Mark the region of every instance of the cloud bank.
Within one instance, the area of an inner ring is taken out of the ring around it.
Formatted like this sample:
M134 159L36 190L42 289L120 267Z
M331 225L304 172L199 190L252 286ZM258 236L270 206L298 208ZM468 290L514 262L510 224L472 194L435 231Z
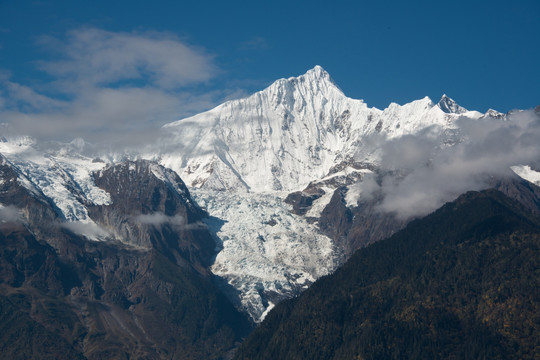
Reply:
M124 81L145 80L145 84L167 89L183 87L187 85L210 80L217 71L211 56L205 54L204 50L188 46L172 34L155 32L137 33L117 33L94 28L69 31L64 41L48 37L44 37L40 40L41 44L56 50L62 55L61 59L41 63L41 68L48 73L63 81L66 86L73 85L109 85Z
M215 64L213 56L202 49L187 44L170 33L156 32L112 32L94 28L71 30L63 39L42 36L38 43L52 54L50 59L37 62L37 66L44 76L39 84L23 84L13 81L7 72L0 73L0 117L2 122L7 123L11 132L32 136L42 140L54 140L67 141L79 137L89 141L118 147L138 145L157 136L161 125L210 108L216 103L216 98L223 95L210 92L201 93L199 87L214 79L220 70Z
M362 199L370 199L376 193L382 196L382 201L379 206L380 211L395 213L400 219L426 215L465 192L471 190L480 190L489 187L489 180L493 177L504 177L513 175L510 166L536 163L540 158L540 118L534 111L518 111L510 114L507 120L488 118L476 120L462 118L457 121L460 141L450 146L440 146L440 138L433 138L431 134L409 135L382 143L381 171L378 175L368 176L361 182L351 188L349 197L356 196Z

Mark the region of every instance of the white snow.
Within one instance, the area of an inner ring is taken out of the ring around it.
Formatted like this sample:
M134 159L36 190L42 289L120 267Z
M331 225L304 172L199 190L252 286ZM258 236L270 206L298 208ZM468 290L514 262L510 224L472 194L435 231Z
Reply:
M184 194L184 190L178 185L174 178L175 173L168 169L161 167L156 164L151 164L150 169L153 175L157 178L162 181L166 184L171 187L179 194Z
M362 101L346 97L321 67L316 67L302 76L279 80L267 88L246 98L227 102L207 112L168 124L164 127L173 138L162 142L156 152L146 157L160 158L162 164L175 170L189 186L213 189L257 192L302 190L310 181L324 177L336 163L355 157L364 144L364 137L378 133L387 138L397 137L423 130L428 127L447 128L454 126L454 122L465 110L448 98L446 102L461 113L446 113L427 97L401 106L392 102L384 111L369 107Z
M317 228L307 223L305 219L290 212L289 206L276 194L253 193L248 194L199 189L192 189L192 193L199 205L205 207L214 218L210 218L207 222L209 229L217 234L222 249L217 255L212 268L213 273L225 279L240 292L240 302L255 321L260 321L268 306L264 304L265 297L275 293L282 298L290 297L305 288L319 277L332 271L338 265L338 252L329 238L318 233Z
M110 203L110 195L95 185L91 176L92 172L103 168L106 164L99 162L94 162L89 158L74 154L69 156L66 151L60 151L56 153L45 153L36 149L34 141L29 138L12 138L0 143L0 153L5 156L10 165L18 172L18 181L25 187L37 196L44 196L53 202L67 221L94 224L88 215L86 204L94 204L101 205Z
M540 186L540 172L531 169L531 167L526 165L521 165L517 166L510 167L517 175L526 180L538 186Z
M306 212L305 216L308 217L320 218L321 214L324 209L330 202L334 193L335 189L327 187L320 188L326 193L319 198L313 201L311 208Z
M260 322L262 322L267 315L275 306L275 304L270 301L268 301L268 305L266 309L263 313L260 318Z

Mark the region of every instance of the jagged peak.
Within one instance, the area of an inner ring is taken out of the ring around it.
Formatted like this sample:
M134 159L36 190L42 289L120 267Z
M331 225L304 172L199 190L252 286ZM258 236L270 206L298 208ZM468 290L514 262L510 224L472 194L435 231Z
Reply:
M425 103L427 105L434 106L434 104L432 100L429 96L425 96L422 98L411 102L416 102Z
M423 97L423 98L411 101L412 102L405 103L402 105L398 103L394 102L392 102L382 111L394 111L397 109L405 108L418 107L423 108L428 107L430 108L434 106L434 104L430 97L427 96Z
M315 67L307 71L305 74L301 75L296 78L290 78L293 79L301 80L313 83L324 83L332 87L337 89L342 92L327 71L319 65L316 65Z
M483 118L488 118L486 117L501 119L505 117L505 114L502 113L490 108L486 112L482 117Z
M466 112L467 110L460 106L452 99L445 94L443 94L437 105L443 112L451 114L461 114Z
M439 102L450 102L454 104L455 104L455 101L453 99L449 97L445 94L444 93L441 97L441 98Z
M304 78L317 81L330 81L334 83L329 73L319 65L316 65L315 67L309 70L303 75L299 76L298 78L304 77ZM296 79L295 77L291 77L290 79Z
M319 92L327 93L328 91L337 90L340 94L344 96L341 90L333 80L328 72L318 65L315 66L315 67L309 70L304 74L295 77L283 78L276 80L272 85L261 91L264 92L273 91L277 89L282 89L293 90L302 87L308 89L312 92Z

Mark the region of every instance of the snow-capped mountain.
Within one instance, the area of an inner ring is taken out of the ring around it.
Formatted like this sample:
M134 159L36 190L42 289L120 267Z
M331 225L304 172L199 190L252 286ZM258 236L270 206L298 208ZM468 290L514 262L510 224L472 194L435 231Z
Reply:
M317 66L304 75L287 79L280 79L267 88L246 98L227 102L207 112L169 124L165 127L171 138L169 151L161 153L161 163L177 172L189 186L208 189L249 191L254 192L303 190L311 181L328 176L330 169L338 164L359 158L358 153L362 154L362 161L370 162L377 161L373 148L362 141L367 135L378 134L391 138L417 132L428 127L448 128L460 116L478 118L483 114L467 111L445 95L437 105L427 97L402 106L393 103L383 110L371 108L363 101L346 97L323 68Z
M370 107L363 101L346 97L324 69L318 66L301 76L278 80L269 87L246 98L229 101L209 111L163 126L166 134L150 151L135 156L160 163L123 162L120 166L100 159L120 159L123 155L109 154L100 158L83 157L74 146L44 153L30 138L1 139L0 146L1 160L17 172L17 181L39 198L51 204L66 228L76 232L91 240L111 241L120 240L132 246L149 248L151 241L140 228L153 224L172 224L178 229L204 228L214 235L215 250L211 251L208 239L204 240L204 259L213 259L208 265L213 273L223 280L222 287L236 305L258 323L278 301L297 295L319 277L330 273L358 247L387 236L406 224L376 210L376 200L358 203L358 193L350 186L379 171L381 163L381 144L410 135L420 134L441 143L441 148L461 142L458 121L464 119L503 118L507 116L490 109L486 114L466 110L444 94L437 104L427 97L404 105L392 103L384 110ZM150 211L148 207L126 211L121 205L127 197L132 205L138 201L159 206L160 211ZM540 177L534 168L519 166L513 169L521 176L537 182ZM182 207L197 215L197 220L187 219L187 213L165 213L182 198ZM188 195L188 188L195 201L210 214L206 217ZM144 193L150 183L157 193ZM132 187L144 188L136 191Z
M197 213L199 217L204 213L192 200L186 187L175 172L152 162L123 161L118 164L107 163L99 158L92 158L75 153L67 146L55 151L42 151L33 139L26 137L5 139L0 142L0 153L1 165L7 166L17 174L17 182L41 201L50 204L55 211L59 225L95 241L116 240L132 245L136 243L128 236L119 235L115 228L118 224L108 222L101 218L99 225L96 221L96 208L116 208L133 192L147 192L149 184L160 183L162 188L168 188L176 197L181 198L191 213ZM139 199L140 208L133 210L133 216L150 216L148 206L142 203L151 201L147 199ZM143 178L142 182L134 185L142 189L133 189L126 184L137 178ZM184 223L193 222L185 213L178 215L184 219ZM163 218L161 223L166 222L166 217L173 215L160 213ZM161 194L149 194L147 196L156 196ZM169 199L169 208L173 205ZM123 213L127 213L127 209L122 209Z
M65 150L54 153L45 153L37 149L35 140L27 137L17 137L8 139L3 138L0 144L0 153L3 157L3 161L11 166L18 174L18 180L26 188L38 197L50 202L56 210L60 218L68 222L85 224L87 230L86 235L96 240L102 237L106 233L97 231L98 227L88 215L87 205L106 205L111 203L109 194L96 186L92 178L92 173L101 169L107 165L103 162L76 154L69 154Z
M336 188L356 182L377 167L380 157L378 144L382 141L429 130L436 137L455 127L455 121L462 116L476 119L482 117L481 113L464 109L444 94L437 104L427 97L404 105L393 103L383 110L370 107L363 101L347 98L323 68L317 66L302 76L278 80L267 88L246 98L229 101L209 111L165 125L168 137L164 138L157 151L147 156L176 171L193 191L198 202L206 207L212 217L220 219L221 225L211 224L221 247L212 268L215 274L225 279L236 291L241 305L255 321L260 321L268 309L278 300L296 294L320 276L331 272L343 259L343 246L322 233L317 220L333 198ZM300 191L297 205L310 198L304 212L295 211L284 201L290 193ZM311 194L305 196L309 184Z

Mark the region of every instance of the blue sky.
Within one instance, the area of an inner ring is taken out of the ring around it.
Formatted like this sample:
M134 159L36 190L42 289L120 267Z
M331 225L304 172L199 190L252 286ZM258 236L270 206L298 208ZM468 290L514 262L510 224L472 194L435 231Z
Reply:
M14 1L0 0L0 111L1 121L20 131L29 131L46 138L78 136L101 136L104 130L117 135L131 130L146 132L158 125L208 109L227 99L244 96L265 87L278 78L300 75L317 64L328 71L347 96L364 99L370 106L384 108L391 102L404 103L427 96L437 101L444 92L466 108L484 112L490 107L504 112L517 108L525 109L540 105L540 0L490 1L271 1Z

